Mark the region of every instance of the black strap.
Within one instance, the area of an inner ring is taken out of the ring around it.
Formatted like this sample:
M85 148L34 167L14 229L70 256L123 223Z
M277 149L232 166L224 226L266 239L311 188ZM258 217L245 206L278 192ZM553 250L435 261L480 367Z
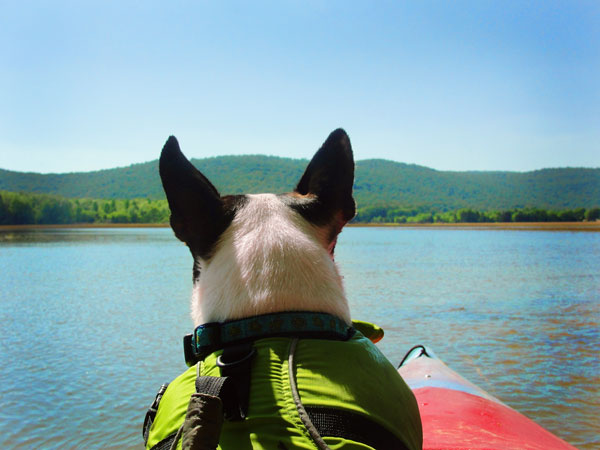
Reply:
M311 421L321 436L326 437L338 437L348 439L368 445L378 450L409 450L404 442L394 434L381 425L360 414L345 410L328 407L310 406L305 406L305 409L309 416Z
M164 393L168 387L168 383L164 383L160 388L153 402L147 411L144 421L142 432L143 432L144 444L146 444L148 439L150 429L155 419L160 402Z
M246 418L248 410L251 372L251 365L256 352L251 342L225 348L222 353L217 359L216 365L220 368L221 377L203 376L197 377L196 382L196 392L219 397L223 403L224 414L226 419L232 421L240 421Z
M160 441L152 447L151 446L151 450L170 450L174 441L175 440L177 436L177 432L174 432L162 440Z
M235 415L235 412L239 410L237 394L235 388L233 379L228 377L198 376L195 383L197 393L205 394L220 398L223 405L223 409L225 417Z

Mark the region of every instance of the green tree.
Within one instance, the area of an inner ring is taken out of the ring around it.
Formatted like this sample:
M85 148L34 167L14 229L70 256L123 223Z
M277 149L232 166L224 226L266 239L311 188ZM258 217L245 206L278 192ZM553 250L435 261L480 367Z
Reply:
M600 207L595 207L587 210L585 214L585 220L590 221L595 221L599 219L600 219Z
M137 212L137 209L132 209L128 211L129 217L129 222L132 223L138 223L140 220L139 216Z
M443 223L455 223L457 220L456 214L453 212L444 212L442 213L436 213L434 216L434 222Z
M430 213L420 213L415 216L407 218L407 223L432 223L433 221L433 215Z
M130 218L126 213L122 212L113 212L109 217L111 223L118 223L122 224L124 223L128 223Z
M566 210L559 212L558 216L560 221L566 222L571 221L569 222L581 221L585 218L585 208L580 208L575 210Z
M6 224L10 224L9 210L8 206L4 201L2 194L0 192L0 225Z
M75 213L75 222L78 223L93 223L94 221L95 216L94 212L89 210L85 210L80 206L76 208Z
M72 205L69 201L50 198L51 199L46 199L41 208L36 214L36 222L42 224L64 224L73 223L74 219L73 209Z
M480 217L480 213L471 209L460 209L457 213L457 220L458 222L469 223L474 223L479 222Z
M12 224L31 224L35 223L35 213L30 199L22 195L15 195L12 200L10 205L10 209L11 220Z
M576 221L583 221L585 218L586 211L585 208L578 208L574 210L573 211L575 218Z

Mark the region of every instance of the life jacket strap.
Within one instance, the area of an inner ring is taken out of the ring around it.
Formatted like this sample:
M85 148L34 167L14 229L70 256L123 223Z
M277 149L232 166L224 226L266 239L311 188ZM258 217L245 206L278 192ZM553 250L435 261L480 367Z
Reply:
M232 421L240 421L246 418L248 411L251 371L251 365L256 352L251 342L225 348L216 363L221 373L221 377L209 376L197 376L195 384L197 393L209 395L220 398L223 404L223 411L225 419Z
M223 352L217 359L217 365L222 373L220 377L198 375L195 382L196 392L191 396L183 424L178 431L157 444L152 450L175 449L178 442L182 438L182 450L211 450L217 448L224 419L231 421L240 421L246 418L248 410L251 367L252 361L256 353L252 343L246 343L224 348Z
M142 430L144 442L145 446L149 436L150 429L153 423L157 413L159 405L163 395L167 388L169 383L165 383L161 385L161 386L153 402L147 411L144 422Z
M316 406L304 406L305 409L313 425L321 437L338 437L347 439L362 443L378 450L408 450L406 444L393 433L381 425L364 416L351 411L336 408Z
M248 410L251 375L251 365L256 353L252 342L246 342L238 345L226 347L217 359L216 364L220 369L221 374L221 378L228 380L224 382L220 397L223 401L225 419L232 421L238 421L243 420L247 417ZM197 392L203 392L201 389L204 385L203 377L199 377L196 381Z
M219 444L222 426L224 421L223 414L223 403L219 397L202 393L196 393L191 396L183 425L180 429L180 433L182 440L182 450L216 450ZM172 448L177 448L175 444Z
M179 439L179 432L174 432L153 446L150 450L169 450L172 448L174 443L176 443L176 439Z

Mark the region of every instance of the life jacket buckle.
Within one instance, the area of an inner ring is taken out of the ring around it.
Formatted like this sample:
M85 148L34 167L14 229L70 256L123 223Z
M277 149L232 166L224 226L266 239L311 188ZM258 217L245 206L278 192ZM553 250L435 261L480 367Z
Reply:
M216 365L220 368L221 376L231 380L236 401L232 405L228 402L224 402L224 410L226 419L232 421L244 420L247 416L249 399L251 368L252 362L257 352L251 341L233 346L224 347L222 354L217 357Z

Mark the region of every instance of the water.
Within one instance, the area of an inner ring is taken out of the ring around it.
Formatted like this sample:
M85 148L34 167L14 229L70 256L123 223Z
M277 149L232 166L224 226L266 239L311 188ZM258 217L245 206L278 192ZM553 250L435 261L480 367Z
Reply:
M598 345L600 341L600 234L528 231L350 228L341 234L336 253L354 316L383 326L387 334L379 346L396 365L411 345L426 343L456 371L566 440L583 449L599 448L597 413L600 409ZM191 288L191 258L186 247L177 241L168 229L66 229L19 232L0 231L0 385L0 446L4 448L142 448L141 427L145 411L161 383L170 380L185 369L180 337L191 330L188 300Z

